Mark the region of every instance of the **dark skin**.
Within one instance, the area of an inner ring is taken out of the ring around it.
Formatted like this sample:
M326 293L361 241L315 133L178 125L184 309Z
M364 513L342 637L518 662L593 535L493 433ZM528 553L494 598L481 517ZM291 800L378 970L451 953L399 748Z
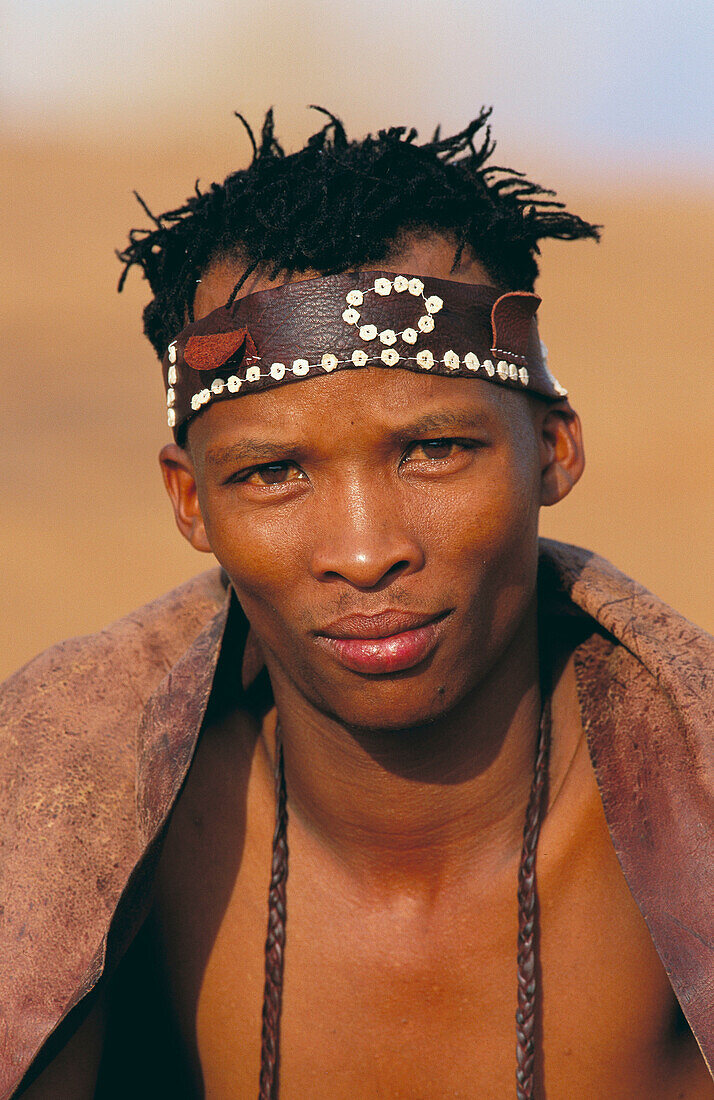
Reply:
M179 529L198 551L212 551L227 571L259 642L281 722L289 803L290 871L280 1079L282 1100L406 1097L502 1098L515 1095L516 879L540 708L535 586L539 509L561 501L582 474L584 460L579 420L566 402L552 405L478 381L365 368L207 406L191 423L186 450L169 444L160 457ZM554 685L549 805L538 851L543 1021L538 1092L551 1100L712 1097L712 1082L690 1032L678 1029L678 1005L612 849L580 721L571 656L562 653ZM275 707L262 713L228 709L206 729L172 822L157 879L156 928L183 1037L207 1098L254 1097L257 1091L268 875L274 814ZM438 616L437 639L427 658L400 672L375 675L346 668L324 637L337 616L371 615L388 609ZM385 268L474 282L490 281L482 268L469 258L452 274L450 242L425 238L404 242ZM205 273L194 303L197 318L224 303L242 269L227 260ZM242 293L275 284L257 275Z

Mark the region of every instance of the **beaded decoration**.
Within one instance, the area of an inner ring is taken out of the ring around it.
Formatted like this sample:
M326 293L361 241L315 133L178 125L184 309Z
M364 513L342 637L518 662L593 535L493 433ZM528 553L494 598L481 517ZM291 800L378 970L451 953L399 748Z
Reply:
M345 296L341 319L354 333L356 345L349 353L325 351L314 361L299 357L289 362L269 362L257 354L246 354L241 362L245 369L244 377L234 374L216 378L191 396L190 405L194 413L225 391L236 395L244 385L250 386L268 379L278 383L290 375L300 378L312 373L328 374L342 367L365 367L371 364L431 371L437 364L449 373L465 369L490 380L498 380L525 388L529 387L530 377L526 364L513 361L524 357L506 349L493 348L491 352L501 353L504 358L481 358L472 350L459 354L451 348L439 357L425 344L430 334L435 333L444 301L438 294L425 295L424 283L416 276L396 275L392 278L382 276L375 278L373 285L362 289L352 288ZM392 294L410 295L419 300L421 311L412 324L397 331L391 328L378 329L364 308L369 295L386 297ZM168 346L168 386L166 398L168 426L172 428L176 425L177 340ZM567 397L567 390L547 371L555 393L560 397Z

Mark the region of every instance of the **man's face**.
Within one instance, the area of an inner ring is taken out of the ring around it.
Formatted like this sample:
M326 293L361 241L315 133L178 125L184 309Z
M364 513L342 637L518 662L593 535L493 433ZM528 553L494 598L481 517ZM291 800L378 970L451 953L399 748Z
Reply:
M367 368L338 372L208 406L189 426L189 451L182 455L174 499L181 529L199 549L211 549L228 574L262 648L274 683L285 681L313 707L352 727L397 729L432 721L461 701L493 667L534 609L538 515L543 496L544 441L542 408L535 399L477 380L423 375L397 369ZM198 317L225 301L241 269L205 275L195 307ZM427 256L402 256L394 268L447 278L453 250L427 250ZM471 264L463 281L486 282L485 272Z
M535 580L540 471L536 436L527 399L466 379L429 378L403 371L376 368L342 373L219 404L205 411L190 432L200 508L209 544L230 578L267 657L315 707L355 726L412 726L449 709L473 687L507 646L532 603ZM366 622L354 616L380 617Z

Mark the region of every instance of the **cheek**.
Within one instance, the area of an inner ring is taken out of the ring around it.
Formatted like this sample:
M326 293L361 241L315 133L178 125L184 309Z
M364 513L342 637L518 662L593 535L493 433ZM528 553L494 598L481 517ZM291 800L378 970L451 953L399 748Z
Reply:
M244 609L252 621L275 613L279 605L288 599L299 579L305 575L305 566L309 553L309 528L300 514L300 505L270 508L238 506L230 492L204 492L200 493L202 512L209 542L216 557L231 579Z
M432 560L438 568L441 581L459 604L463 640L471 653L480 653L488 665L509 644L532 603L536 585L539 505L537 468L529 462L517 462L512 454L504 454L489 462L486 475L464 487L464 492L431 503L428 517Z
M448 488L448 492L433 494L424 501L424 526L435 554L462 564L467 560L477 569L490 565L501 574L513 557L532 552L537 533L539 509L537 492L539 480L532 462L517 459L511 449L492 454L482 465L478 475Z

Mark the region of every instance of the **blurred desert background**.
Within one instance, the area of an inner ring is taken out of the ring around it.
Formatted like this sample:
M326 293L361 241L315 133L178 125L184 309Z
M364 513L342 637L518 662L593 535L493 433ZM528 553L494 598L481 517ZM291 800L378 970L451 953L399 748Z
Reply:
M567 387L584 421L588 460L587 475L568 500L543 516L543 533L596 549L696 621L712 630L712 462L711 263L714 252L713 155L707 143L711 112L709 5L543 3L493 2L318 2L102 3L25 0L4 5L0 65L3 221L0 375L3 532L0 580L0 676L9 673L41 649L66 636L92 631L211 564L176 533L155 456L168 437L159 367L140 329L147 288L134 271L122 296L115 289L120 270L113 250L124 245L128 229L147 222L131 193L136 188L156 213L180 204L199 177L204 186L249 162L250 144L231 111L238 109L259 128L265 108L275 105L278 135L290 152L322 123L306 105L320 103L340 115L354 137L393 124L415 125L426 140L439 121L447 133L463 127L485 103L494 105L495 163L519 168L557 192L573 211L604 226L602 244L551 242L542 251L541 328L553 371Z

